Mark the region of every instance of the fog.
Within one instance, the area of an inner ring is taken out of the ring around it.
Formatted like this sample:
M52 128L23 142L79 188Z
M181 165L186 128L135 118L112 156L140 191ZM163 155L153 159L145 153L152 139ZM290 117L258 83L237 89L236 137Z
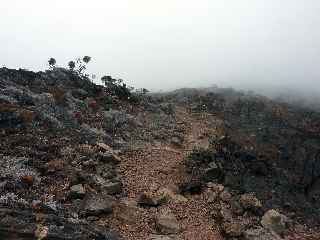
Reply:
M98 76L107 75L123 79L133 86L144 87L154 90L166 90L181 87L201 87L215 84L240 88L263 89L290 89L320 93L320 13L320 0L255 0L200 0L196 1L180 0L164 0L160 1L136 0L98 1L70 0L66 1L58 0L31 0L27 1L15 0L2 0L0 7L0 65L12 68L24 68L34 70L43 70L47 68L47 60L51 57L56 58L58 66L66 66L68 61L83 55L90 55L92 60L87 71Z

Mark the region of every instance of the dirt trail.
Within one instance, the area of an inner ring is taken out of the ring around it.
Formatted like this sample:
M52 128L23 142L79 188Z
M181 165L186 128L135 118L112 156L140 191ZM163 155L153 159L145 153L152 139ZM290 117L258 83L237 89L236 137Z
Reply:
M211 240L222 239L217 229L214 229L214 225L206 199L206 194L194 195L188 196L188 202L173 202L154 208L144 208L138 207L135 203L142 192L150 192L154 193L163 187L173 189L187 180L188 176L185 168L185 157L189 151L194 147L208 147L208 142L207 133L208 129L205 119L200 119L191 115L184 108L178 108L176 112L177 120L184 123L186 128L186 133L184 146L180 148L173 148L169 143L158 147L151 146L141 151L130 152L123 159L120 165L120 171L123 177L124 190L126 197L122 199L123 204L116 207L110 225L115 229L119 231L124 239L131 240L136 240L149 239L150 234L157 234L154 219L155 215L162 209L170 209L177 219L182 229L181 233L176 235L177 239L194 240Z

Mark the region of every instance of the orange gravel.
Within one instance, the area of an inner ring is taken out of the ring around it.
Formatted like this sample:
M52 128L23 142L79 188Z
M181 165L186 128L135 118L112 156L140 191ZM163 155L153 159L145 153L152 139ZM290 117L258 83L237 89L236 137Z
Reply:
M150 146L142 151L132 151L123 156L122 161L119 166L123 184L123 190L126 195L121 201L136 202L139 196L142 192L156 192L159 188L164 187L177 186L187 180L188 176L185 170L185 159L187 152L195 146L207 147L208 143L208 139L202 136L206 134L206 121L203 119L196 119L189 114L183 109L177 109L177 118L185 124L187 132L184 145L181 149L172 148L170 144L158 146ZM177 237L177 239L194 240L216 240L223 239L214 224L213 219L210 215L210 210L206 200L205 193L197 195L188 196L188 202L182 203L170 203L154 208L142 208L137 206L125 207L117 206L109 223L112 229L119 231L123 239L128 240L140 240L147 239L152 234L158 234L155 228L154 219L155 215L163 208L168 208L174 213L182 228L182 232Z

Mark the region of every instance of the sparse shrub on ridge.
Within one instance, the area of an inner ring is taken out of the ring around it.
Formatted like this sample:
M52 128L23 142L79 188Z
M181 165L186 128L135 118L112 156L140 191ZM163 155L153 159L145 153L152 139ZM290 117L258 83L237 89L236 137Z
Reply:
M75 67L75 62L73 61L69 61L68 65L70 70L73 71L74 71Z
M91 61L91 57L89 56L84 56L82 60L83 60L83 62L87 64Z
M48 62L50 69L54 69L56 62L57 61L53 58L50 58Z
M70 61L68 65L69 65L70 70L75 70L75 71L79 76L84 77L82 76L86 77L90 76L88 74L84 74L84 72L86 69L86 65L91 61L91 57L87 56L86 56L81 59L82 58L78 58L74 61ZM74 68L71 68L72 66ZM71 63L71 67L70 66Z
M106 91L110 96L114 96L117 97L122 100L126 100L132 102L136 102L136 98L132 93L132 91L134 88L127 86L128 85L124 83L122 79L115 79L110 76L103 76L101 79L101 80L104 85L106 89Z
M121 79L115 79L110 76L106 75L101 78L101 80L105 88L104 90L109 97L106 104L112 104L112 98L116 97L121 100L127 101L135 104L140 103L146 100L146 95L149 91L144 88L138 89L134 92L134 88L128 85ZM92 75L92 79L89 78L89 74L86 74L85 72L87 64L93 59L89 56L85 56L82 58L78 58L74 60L68 61L68 68L72 74L84 80L93 81L96 75ZM48 60L51 71L55 69L56 61L53 57ZM63 100L59 97L58 95L59 100Z

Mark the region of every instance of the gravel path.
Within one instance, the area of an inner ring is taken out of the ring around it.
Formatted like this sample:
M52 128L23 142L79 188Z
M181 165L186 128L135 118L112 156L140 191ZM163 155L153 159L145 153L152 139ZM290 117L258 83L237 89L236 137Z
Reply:
M206 196L205 192L199 195L194 195L188 196L188 201L181 203L174 202L163 205L156 208L143 208L136 206L136 202L140 194L143 192L155 193L159 189L164 187L174 189L181 183L185 182L188 177L186 173L184 161L188 151L194 147L207 147L209 140L205 137L207 132L206 123L205 119L200 119L193 117L183 109L177 109L177 118L185 124L186 130L185 142L183 147L179 148L174 148L169 144L158 146L150 146L142 151L133 151L124 156L120 166L120 171L123 178L124 190L126 197L121 200L123 204L119 204L115 209L112 220L109 223L113 229L118 230L125 240L137 240L148 239L151 234L157 234L154 221L156 214L164 208L169 208L176 217L182 229L180 234L176 235L177 239L194 240L217 240L222 238L217 229L214 229L214 224L210 215L210 210L206 201Z

